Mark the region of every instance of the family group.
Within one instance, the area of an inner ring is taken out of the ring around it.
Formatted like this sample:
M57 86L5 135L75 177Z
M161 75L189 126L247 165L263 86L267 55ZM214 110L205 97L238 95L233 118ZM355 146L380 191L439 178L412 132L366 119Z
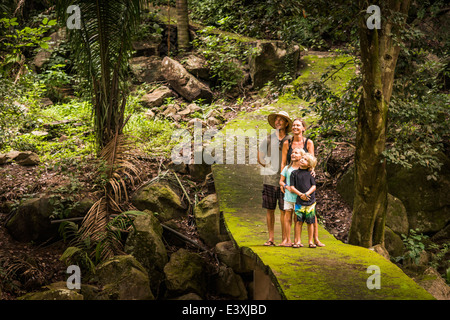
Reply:
M316 189L315 174L314 170L318 160L314 155L314 144L312 140L304 136L306 129L306 122L300 118L291 119L286 111L269 114L268 121L274 130L260 145L258 152L258 163L269 171L264 176L262 195L263 207L266 211L269 239L263 245L270 246L275 246L274 234L275 210L278 202L280 213L280 221L282 232L282 240L279 246L298 248L303 247L301 240L301 234L303 223L307 223L308 239L308 247L313 248L326 246L318 239L318 226L316 212L316 200L315 193ZM294 215L294 242L291 241L291 228ZM272 153L273 149L279 152Z

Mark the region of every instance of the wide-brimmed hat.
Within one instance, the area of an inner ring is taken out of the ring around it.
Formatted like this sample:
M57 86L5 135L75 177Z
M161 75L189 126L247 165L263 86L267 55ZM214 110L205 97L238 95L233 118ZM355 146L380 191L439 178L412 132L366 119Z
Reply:
M283 111L278 111L280 112L273 113L268 116L268 121L270 125L274 128L275 128L275 120L277 116L280 116L287 120L288 124L288 125L286 128L286 133L290 132L292 129L293 122L290 118L287 112Z

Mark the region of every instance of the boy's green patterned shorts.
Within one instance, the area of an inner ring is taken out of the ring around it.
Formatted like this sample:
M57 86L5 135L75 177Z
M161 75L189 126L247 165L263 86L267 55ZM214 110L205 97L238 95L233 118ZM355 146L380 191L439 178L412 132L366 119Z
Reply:
M309 206L304 206L297 204L295 204L295 213L297 217L297 221L302 222L306 222L307 224L311 224L315 223L316 208L316 203L313 204Z

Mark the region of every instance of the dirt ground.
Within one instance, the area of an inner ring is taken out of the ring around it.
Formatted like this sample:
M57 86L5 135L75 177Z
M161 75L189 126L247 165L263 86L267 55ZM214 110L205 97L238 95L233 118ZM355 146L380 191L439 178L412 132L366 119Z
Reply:
M66 163L49 167L43 165L27 167L11 163L0 166L0 278L1 282L0 291L0 300L12 300L27 292L35 290L49 283L67 279L66 267L59 259L65 248L65 244L60 240L39 244L17 242L8 233L4 226L20 200L38 194L47 193L63 193L75 185L77 189L71 195L76 194L75 201L84 196L89 195L95 198L100 191L96 179L96 170L94 161L70 161ZM317 144L318 156L326 160L334 169L333 176L323 173L319 167L317 173L318 188L317 193L319 216L324 227L338 239L346 242L351 219L351 210L348 205L343 202L336 190L336 179L341 171L351 162L352 152L350 146L340 146L334 150L332 154L320 154L321 146ZM152 158L148 155L143 154L138 156L135 163L142 172L141 179L135 188L152 179L167 168L169 160L160 158ZM178 227L184 230L185 234L192 237L197 237L191 222L187 221L181 221ZM205 196L208 191L206 185L200 196ZM193 191L186 185L187 192L193 197ZM130 194L135 190L130 187Z

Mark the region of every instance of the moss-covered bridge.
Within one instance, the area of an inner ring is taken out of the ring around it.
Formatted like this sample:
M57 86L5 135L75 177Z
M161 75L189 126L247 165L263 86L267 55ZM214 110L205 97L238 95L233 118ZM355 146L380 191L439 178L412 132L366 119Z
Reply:
M320 240L327 246L311 249L306 246L302 248L280 247L268 247L263 245L268 238L265 210L261 206L262 177L256 164L217 164L212 167L220 208L223 213L225 224L236 246L254 254L263 267L262 272L271 277L277 295L259 293L256 297L272 299L278 298L292 300L306 299L310 300L321 299L416 299L420 300L433 299L431 295L418 285L398 267L374 251L361 247L345 244L335 238L323 228L319 227ZM284 96L279 99L277 104L264 107L254 112L243 114L228 124L223 130L240 128L244 130L259 128L270 129L267 123L267 115L276 110L286 110L292 117L301 115L301 108L303 101ZM324 65L337 62L337 58L327 57L308 56L303 58L309 68L304 70L303 76L320 76ZM380 288L369 289L368 283L375 283L371 280L376 275L367 269L371 266L379 267L380 274ZM281 240L278 208L276 212L275 236L278 244ZM348 72L355 72L350 66L340 74L341 84L348 76ZM302 243L307 243L305 226L302 235ZM255 286L258 286L258 279L255 279Z

